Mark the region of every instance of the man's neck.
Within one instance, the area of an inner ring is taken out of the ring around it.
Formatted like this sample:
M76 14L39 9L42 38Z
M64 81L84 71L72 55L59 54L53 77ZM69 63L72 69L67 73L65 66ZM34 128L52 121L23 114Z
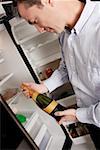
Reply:
M73 2L69 3L69 8L66 1L66 7L67 7L66 11L66 15L67 13L69 14L65 16L67 16L66 20L69 20L69 23L68 21L66 25L71 29L74 27L80 17L85 5L86 4L77 0L73 0Z

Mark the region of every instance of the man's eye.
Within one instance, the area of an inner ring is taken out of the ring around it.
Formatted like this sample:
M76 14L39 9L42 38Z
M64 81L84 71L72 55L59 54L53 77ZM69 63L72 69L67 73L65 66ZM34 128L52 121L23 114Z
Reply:
M27 22L31 25L32 25L34 24L30 21Z
M36 22L35 20L33 24L37 24L37 20Z
M32 22L30 21L27 22L31 25L37 24L37 21Z

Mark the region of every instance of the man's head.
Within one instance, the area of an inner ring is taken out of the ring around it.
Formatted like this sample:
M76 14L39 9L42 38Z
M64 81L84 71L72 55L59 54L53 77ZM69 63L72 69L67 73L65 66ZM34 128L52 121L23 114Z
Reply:
M46 31L50 32L54 32L59 33L63 31L65 26L69 24L70 25L72 15L73 8L70 8L75 5L73 4L78 4L75 2L79 0L76 0L44 0L18 0L18 10L21 16L31 24L35 26L40 32Z
M24 3L22 4L24 4L28 7L30 7L34 5L42 5L41 0L17 0L18 4Z

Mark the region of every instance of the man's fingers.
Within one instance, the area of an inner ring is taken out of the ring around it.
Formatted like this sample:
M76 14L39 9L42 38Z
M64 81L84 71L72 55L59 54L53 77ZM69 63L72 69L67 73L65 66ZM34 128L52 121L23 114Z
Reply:
M75 111L77 110L73 109L66 109L68 110L60 111L55 112L55 116L63 116L68 115L66 116L71 115L75 116Z
M55 111L55 116L64 116L65 115L65 111L57 111L56 113Z
M69 116L65 115L67 116L63 116L58 123L61 125L63 122L66 122L69 121L67 122L71 121L69 122L76 121L76 118L73 116Z
M60 111L55 112L55 116L60 116L71 115L71 112L69 108L68 110Z
M63 122L66 122L66 118L64 117L62 117L58 123L59 123L60 126Z

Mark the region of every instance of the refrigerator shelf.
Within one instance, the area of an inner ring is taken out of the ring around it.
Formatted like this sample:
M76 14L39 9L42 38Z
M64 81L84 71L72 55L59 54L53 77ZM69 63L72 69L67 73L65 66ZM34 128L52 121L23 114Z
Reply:
M49 139L49 140L46 146L45 150L48 150L53 138L52 135ZM45 149L40 149L43 150ZM42 143L42 145L43 145L43 144ZM40 146L40 148L41 148L41 147Z
M25 127L27 131L38 146L39 146L40 150L45 150L43 149L47 150L48 149L50 144L52 140L52 136L49 132L46 125L43 123L38 113L36 111L32 116L30 120L28 122L24 127Z
M0 48L0 53L1 55L2 51Z
M0 60L0 64L4 62L4 59L2 57Z
M46 63L48 63L52 61L56 60L56 56L57 56L57 60L60 56L61 58L61 55L60 48L58 44L58 40L56 40L52 42L47 44L40 48L38 48L34 51L30 52L32 53L27 53L28 57L32 63L32 66L36 65L34 64L39 65L37 64L41 65L42 62L43 62L42 66L43 65ZM24 49L24 48L22 49L26 52ZM49 59L50 56L50 61ZM58 58L58 54L59 56Z
M16 88L17 90L17 94L8 100L7 102L10 107L12 107L12 105L16 105L18 102L19 97L23 94L21 93L23 92L19 91L20 90ZM13 110L13 109L12 108L12 110Z
M36 47L33 47L29 49L27 49L28 53L29 51L30 53L39 48L41 48L48 44L49 44L57 40L57 38L53 39L47 41L43 43L39 43Z
M49 146L52 140L52 137L48 130L46 125L44 124L43 123L37 135L34 140L38 146L39 146L40 150L45 150L43 149L48 150L49 148Z
M41 33L36 33L38 32L35 33L32 35L27 36L29 37L24 37L24 38L19 40L19 44L22 44L30 40L36 36L37 36Z
M45 150L43 149L48 150L49 150L50 145L52 142L53 136L49 134L51 133L48 132L48 128L39 146L40 150Z
M35 36L31 39L27 41L22 44L23 48L30 51L30 50L33 51L30 49L36 49L44 46L49 43L54 42L52 41L58 40L58 36L54 33L53 34L45 32L40 34L36 36Z
M0 24L0 32L4 30L5 28L6 27L2 24Z
M38 146L39 146L46 132L47 128L45 124L43 124L40 129L36 137L35 136L35 140L34 140Z
M10 0L8 1L4 1L0 2L0 4L9 4L14 2Z
M45 58L45 59L40 60L36 62L35 61L35 65L37 66L37 68L52 62L61 58L61 53L59 52L57 53L55 53L55 54ZM31 60L31 62L32 62L32 61ZM34 63L33 62L33 64L34 64Z
M26 125L24 126L28 133L30 132L32 128L35 124L39 116L39 114L35 112L34 112L30 119L28 121Z
M24 19L16 19L17 18L13 19L14 20L15 20L15 21L12 22L14 22L13 24L10 20L11 23L10 23L12 27L12 31L15 39L17 43L18 44L22 44L22 43L27 41L28 40L29 40L35 36L41 33L37 32L36 28L32 26L30 26ZM20 21L17 21L17 24L16 21L16 20L19 20Z
M5 75L1 77L0 78L0 86L1 86L7 82L13 75L13 73L11 73L6 75Z

